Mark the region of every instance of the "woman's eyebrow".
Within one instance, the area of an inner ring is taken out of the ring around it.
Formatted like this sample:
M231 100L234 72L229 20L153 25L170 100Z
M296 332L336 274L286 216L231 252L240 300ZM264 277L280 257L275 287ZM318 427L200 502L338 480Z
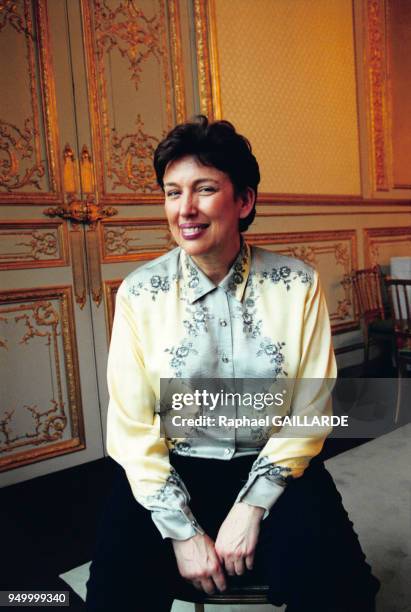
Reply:
M219 181L215 179L208 177L197 178L193 183L194 187L195 186L200 183L205 182L212 182L218 185L219 185ZM177 187L181 186L178 183L174 182L164 182L164 187Z

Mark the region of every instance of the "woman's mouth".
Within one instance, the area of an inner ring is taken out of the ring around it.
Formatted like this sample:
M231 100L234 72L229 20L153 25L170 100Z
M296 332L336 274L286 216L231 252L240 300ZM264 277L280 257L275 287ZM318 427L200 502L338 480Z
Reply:
M203 235L209 224L198 224L194 225L190 224L191 225L180 225L180 231L183 238L190 240L196 239Z

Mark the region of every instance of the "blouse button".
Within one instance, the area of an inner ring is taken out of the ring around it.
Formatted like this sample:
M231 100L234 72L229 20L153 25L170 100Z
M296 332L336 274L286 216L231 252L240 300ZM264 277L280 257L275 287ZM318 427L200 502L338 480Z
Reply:
M227 325L227 321L223 319L220 319L219 323L221 327L226 327Z
M222 358L222 362L224 363L228 363L229 362L229 358L227 356L223 356Z
M227 447L224 451L224 455L227 456L231 454L231 450L228 448Z

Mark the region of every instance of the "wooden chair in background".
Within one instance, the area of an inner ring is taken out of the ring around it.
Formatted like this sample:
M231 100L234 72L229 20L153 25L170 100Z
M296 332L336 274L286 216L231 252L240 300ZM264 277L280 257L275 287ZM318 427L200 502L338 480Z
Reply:
M402 378L411 375L411 279L400 279L387 277L385 281L388 291L390 299L395 339L395 346L398 377L398 385L397 400L394 419L398 423L402 396Z
M371 343L389 345L391 355L395 350L394 326L391 318L387 318L383 302L382 285L382 276L380 268L377 266L372 268L355 270L352 273L351 280L354 291L354 297L356 305L356 310L359 314L362 322L365 349L364 350L364 375L367 375L370 350Z

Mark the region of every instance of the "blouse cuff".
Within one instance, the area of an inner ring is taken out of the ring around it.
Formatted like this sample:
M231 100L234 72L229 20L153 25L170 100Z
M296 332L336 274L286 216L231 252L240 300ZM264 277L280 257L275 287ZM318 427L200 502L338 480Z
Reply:
M180 509L158 509L151 511L152 519L156 526L159 530L163 538L169 538L179 540L186 540L197 534L206 534L202 528L198 523L188 506L186 506Z
M264 520L268 515L270 510L285 490L285 487L277 483L270 480L263 476L258 477L247 491L241 490L235 502L243 502L249 505L264 508L265 512L263 518Z

